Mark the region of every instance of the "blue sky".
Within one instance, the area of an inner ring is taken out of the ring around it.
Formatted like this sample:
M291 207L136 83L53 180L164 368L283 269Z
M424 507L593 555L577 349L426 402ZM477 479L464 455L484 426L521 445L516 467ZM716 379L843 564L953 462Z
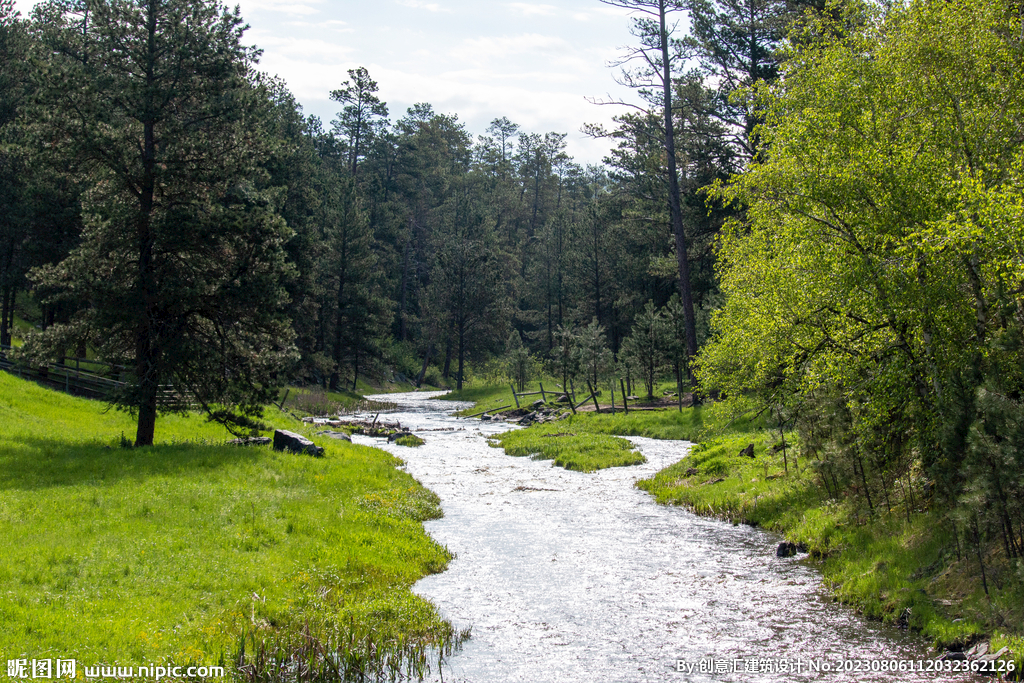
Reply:
M618 54L618 48L630 42L628 13L593 0L549 0L545 2L494 2L490 0L333 0L239 0L243 17L251 25L247 41L263 49L261 68L284 79L308 115L315 114L329 125L339 106L329 100L329 92L347 78L347 70L364 65L377 82L394 120L415 102L429 102L439 112L457 114L473 135L482 134L491 120L504 115L528 132L568 132L568 150L580 163L599 163L609 147L606 141L589 140L578 131L585 122L607 122L624 108L590 105L586 97L636 99L634 93L617 85L607 62ZM34 3L30 0L18 0L18 8L25 14Z

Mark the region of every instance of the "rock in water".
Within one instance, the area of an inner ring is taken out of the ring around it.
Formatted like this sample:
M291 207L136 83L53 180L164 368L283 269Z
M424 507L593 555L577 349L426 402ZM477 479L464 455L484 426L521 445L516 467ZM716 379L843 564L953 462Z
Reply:
M298 453L305 453L317 457L323 457L323 449L317 446L309 439L293 432L285 430L276 430L274 435L273 446L274 450L286 450Z
M780 543L777 549L776 556L779 557L789 557L797 555L797 545L794 543L785 541Z

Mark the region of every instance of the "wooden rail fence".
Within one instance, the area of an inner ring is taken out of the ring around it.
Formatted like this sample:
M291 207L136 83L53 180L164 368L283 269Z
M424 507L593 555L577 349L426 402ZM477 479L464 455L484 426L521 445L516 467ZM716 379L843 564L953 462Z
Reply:
M13 358L10 353L14 349L6 345L0 347L0 369L9 373L70 394L95 399L107 400L118 390L128 385L131 373L128 368L87 359L66 357L57 362L38 366L29 365ZM160 386L157 400L162 407L192 404L170 386Z

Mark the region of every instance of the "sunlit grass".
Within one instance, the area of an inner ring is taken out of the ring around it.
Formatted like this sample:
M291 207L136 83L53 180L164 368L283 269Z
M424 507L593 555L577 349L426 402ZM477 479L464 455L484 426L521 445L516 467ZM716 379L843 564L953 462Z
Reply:
M603 434L577 433L569 429L565 422L536 425L528 429L510 431L494 437L507 454L513 456L528 456L538 459L553 460L555 465L568 469L589 472L609 467L636 465L647 461L627 440Z
M289 652L306 629L318 643L372 642L377 656L424 654L430 646L453 642L457 636L431 605L408 590L422 575L443 570L451 555L425 535L420 521L441 515L437 498L395 467L401 461L380 450L324 439L325 458L275 452L268 447L225 446L230 434L197 416L162 416L157 423L157 446L138 449L120 447L121 433L134 434L132 419L97 402L69 397L0 372L0 658L60 658L128 665L163 661L209 663L232 660L244 640L249 652ZM301 432L305 426L274 410L268 421Z

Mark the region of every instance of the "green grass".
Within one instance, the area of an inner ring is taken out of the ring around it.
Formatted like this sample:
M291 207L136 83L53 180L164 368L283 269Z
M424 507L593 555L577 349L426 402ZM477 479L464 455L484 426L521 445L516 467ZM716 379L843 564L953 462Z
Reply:
M554 460L554 464L572 470L591 472L603 468L641 464L647 460L628 441L603 434L595 434L573 431L565 421L553 423L539 424L526 429L507 432L493 437L509 456L529 456L535 459Z
M127 665L151 662L208 663L233 660L244 642L250 664L257 652L269 659L304 655L325 663L308 644L353 651L353 660L365 661L371 647L382 657L396 654L422 667L430 646L450 647L459 637L430 604L408 590L422 575L443 570L451 556L424 533L421 521L441 515L437 498L396 467L401 461L380 450L312 436L311 431L276 410L266 418L279 426L305 432L327 450L324 458L223 445L229 434L198 416L158 418L156 446L140 449L120 448L121 434L133 435L133 421L99 403L68 397L0 372L0 659L57 657Z
M418 447L424 445L425 441L421 438L413 434L409 434L396 438L395 443L402 446L411 447Z
M571 418L571 424L576 430L597 434L608 434L630 436L642 436L661 439L696 440L704 428L703 411L699 408L694 409L685 409L681 412L675 409L665 410L633 410L627 414L619 409L616 414L604 413L581 412Z

